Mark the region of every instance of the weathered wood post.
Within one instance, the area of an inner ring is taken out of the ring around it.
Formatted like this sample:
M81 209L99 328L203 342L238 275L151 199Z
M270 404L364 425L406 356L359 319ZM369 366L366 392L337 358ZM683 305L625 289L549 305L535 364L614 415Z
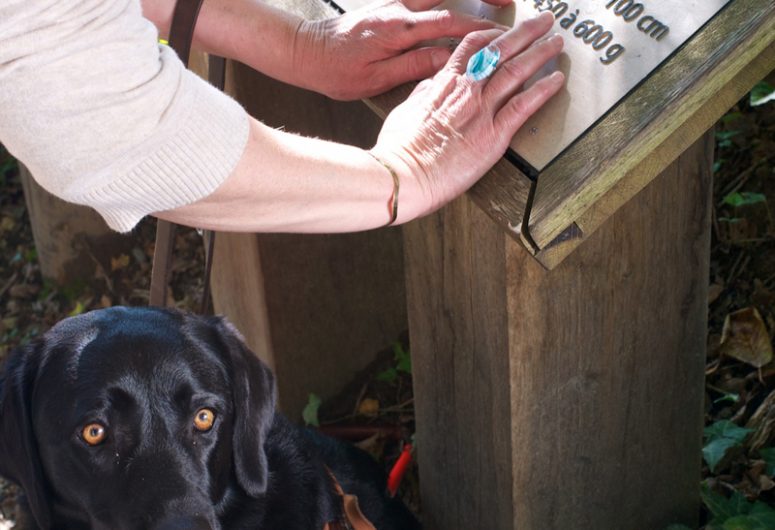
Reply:
M660 530L672 523L694 524L698 513L704 358L707 302L712 139L709 133L683 155L555 269L546 270L466 197L438 214L406 228L405 237L410 329L413 357L421 487L425 521L430 529L581 529Z

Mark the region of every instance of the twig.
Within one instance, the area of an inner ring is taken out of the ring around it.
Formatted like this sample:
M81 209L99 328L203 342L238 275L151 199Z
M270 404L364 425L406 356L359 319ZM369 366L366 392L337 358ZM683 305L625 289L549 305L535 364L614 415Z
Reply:
M751 258L748 254L743 251L741 251L732 267L730 271L729 277L727 278L726 285L731 285L732 283L737 277L740 271L746 267Z
M0 298L1 300L8 290L18 281L19 277L19 271L15 271L11 277L0 290Z
M721 200L720 198L719 206L724 205L724 198L730 194L740 189L748 180L756 169L763 165L768 164L771 160L775 159L775 156L771 155L761 160L756 164L741 172L736 178L732 180L720 194Z

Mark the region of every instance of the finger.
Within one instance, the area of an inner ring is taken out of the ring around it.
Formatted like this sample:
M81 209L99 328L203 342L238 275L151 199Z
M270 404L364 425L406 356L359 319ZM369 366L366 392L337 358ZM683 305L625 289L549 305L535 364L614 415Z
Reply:
M501 55L501 61L506 60L520 53L545 34L552 28L555 19L551 12L544 12L533 18L525 20L493 41L492 44L499 48Z
M514 135L527 119L539 109L553 96L560 90L564 83L565 76L560 72L555 72L549 76L542 78L529 88L509 99L506 103L496 114L494 120L494 125L497 131L510 137Z
M490 29L470 33L461 41L460 45L456 48L447 64L447 68L458 74L463 74L466 70L468 62L471 56L505 33L501 30L497 29Z
M451 54L448 49L441 47L429 47L409 51L397 57L392 58L379 63L379 73L373 76L374 84L372 88L374 94L381 93L394 87L407 82L424 79L430 77L440 70L447 62Z
M525 51L513 58L505 62L501 62L492 76L483 89L483 96L486 101L491 101L495 108L500 108L510 96L514 93L529 79L534 75L550 60L555 57L563 50L563 40L561 36L555 34L549 38L537 41Z
M403 25L409 31L401 32L404 47L409 48L420 42L449 37L456 37L461 38L475 31L496 28L504 30L510 29L492 21L457 12L446 10L428 11L412 14L410 20Z
M481 0L485 3L499 7L505 7L510 5L514 3L513 0Z
M444 0L400 0L401 3L407 8L412 11L416 11L416 12L429 10L441 4Z

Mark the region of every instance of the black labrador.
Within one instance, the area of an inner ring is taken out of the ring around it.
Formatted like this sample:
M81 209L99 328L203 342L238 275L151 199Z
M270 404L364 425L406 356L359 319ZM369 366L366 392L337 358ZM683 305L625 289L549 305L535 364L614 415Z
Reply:
M346 493L356 495L363 513L378 530L414 530L421 526L400 501L385 496L384 473L366 453L294 425L276 411L273 375L244 344L239 334L222 317L205 318L170 310L146 308L109 308L66 319L28 346L13 352L0 382L0 474L21 485L38 529L183 530L315 530L344 527L342 498L337 492L336 482Z

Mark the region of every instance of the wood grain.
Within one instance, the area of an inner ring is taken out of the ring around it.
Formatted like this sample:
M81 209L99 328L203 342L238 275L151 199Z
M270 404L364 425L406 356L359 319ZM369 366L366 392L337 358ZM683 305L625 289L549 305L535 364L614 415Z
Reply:
M594 529L638 530L663 528L672 523L696 524L698 492L707 277L709 253L711 135L707 134L553 271L547 271L466 198L405 229L407 289L414 368L418 450L426 528L430 530Z
M775 3L755 0L735 0L702 31L619 106L582 138L556 162L540 175L535 204L529 220L529 232L539 247L543 248L586 211L603 198L610 189L664 142L684 123L689 120L730 83L775 41ZM721 114L729 108L719 104L717 115ZM770 64L775 68L775 57L770 56Z
M311 391L325 399L335 394L407 328L403 276L402 243L400 229L384 229L358 234L323 235L257 234L231 234L223 240L216 238L216 261L213 273L213 293L216 309L238 323L251 347L276 370L281 409L293 418L299 417ZM361 102L334 102L322 96L277 82L242 65L231 63L227 69L228 90L255 116L268 125L303 134L366 147L374 145L381 123Z
M677 129L646 158L611 187L602 198L597 201L572 224L577 228L573 237L559 241L559 237L536 253L536 259L549 269L554 268L599 228L616 210L624 205L683 152L686 146L697 140L704 132L713 127L725 111L732 106L749 92L752 86L772 70L775 56L775 43L771 45L710 99L706 101L693 117L685 122Z

